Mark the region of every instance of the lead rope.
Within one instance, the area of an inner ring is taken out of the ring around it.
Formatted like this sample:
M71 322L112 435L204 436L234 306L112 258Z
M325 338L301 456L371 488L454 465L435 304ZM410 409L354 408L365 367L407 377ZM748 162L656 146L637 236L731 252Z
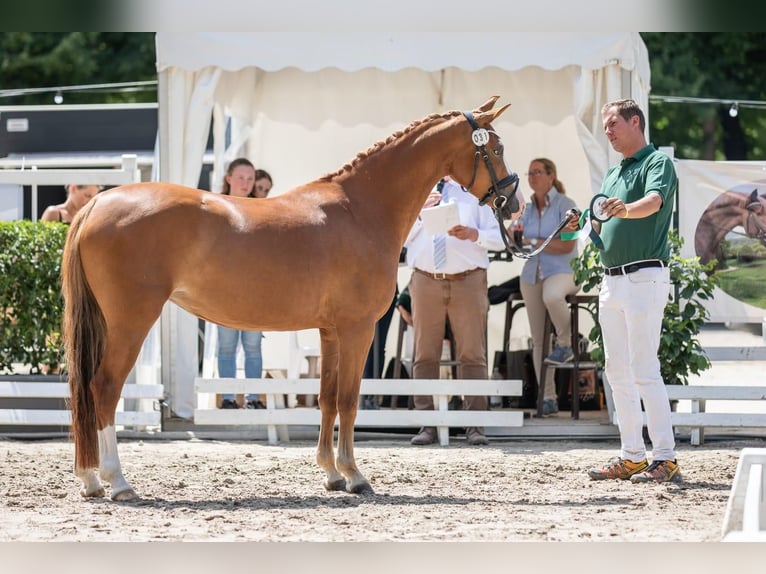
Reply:
M501 233L507 251L513 255L521 259L529 259L537 255L545 249L559 232L575 217L580 218L580 210L572 209L560 223L557 227L544 241L538 248L530 252L524 250L518 246L513 238L509 239L509 235L503 224L503 217L500 210L494 211Z

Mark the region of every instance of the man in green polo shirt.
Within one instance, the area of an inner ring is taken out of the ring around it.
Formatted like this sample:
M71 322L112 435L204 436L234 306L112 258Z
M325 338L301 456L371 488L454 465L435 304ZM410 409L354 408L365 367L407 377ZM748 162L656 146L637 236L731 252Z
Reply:
M619 458L603 467L590 469L587 474L594 480L621 479L633 482L664 482L680 479L668 397L660 372L658 351L665 305L668 301L670 283L668 266L669 248L667 241L674 198L679 184L671 158L646 143L645 132L645 116L634 100L618 100L607 104L601 109L605 133L614 150L625 156L620 164L608 169L600 192L608 197L602 204L602 219L612 217L601 224L600 233L603 244L601 260L605 268L599 299L599 316L606 358L605 370L612 392L621 438L621 452ZM648 463L643 434L642 401L646 412L647 426L653 449L652 463Z

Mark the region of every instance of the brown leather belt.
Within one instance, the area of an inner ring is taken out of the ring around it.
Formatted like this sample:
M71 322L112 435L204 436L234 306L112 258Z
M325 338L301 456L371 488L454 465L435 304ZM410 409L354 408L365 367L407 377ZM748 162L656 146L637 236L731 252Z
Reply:
M476 268L455 274L437 273L431 273L417 268L413 270L428 277L433 279L440 280L454 281L461 280L473 273L483 268Z

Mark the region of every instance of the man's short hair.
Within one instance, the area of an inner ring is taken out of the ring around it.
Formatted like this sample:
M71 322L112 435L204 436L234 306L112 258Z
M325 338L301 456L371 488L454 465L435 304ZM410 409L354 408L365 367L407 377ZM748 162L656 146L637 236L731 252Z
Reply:
M605 104L602 108L602 116L609 108L616 107L619 114L622 117L627 121L636 114L639 118L639 125L642 132L645 131L645 117L643 112L638 105L633 99L619 99Z

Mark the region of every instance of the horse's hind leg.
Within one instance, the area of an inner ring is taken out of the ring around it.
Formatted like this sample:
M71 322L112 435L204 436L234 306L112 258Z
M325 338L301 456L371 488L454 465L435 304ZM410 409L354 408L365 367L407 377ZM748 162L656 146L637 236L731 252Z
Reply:
M100 478L111 485L111 499L118 501L129 501L138 499L138 496L123 475L118 453L115 423L115 414L125 380L138 356L144 337L132 337L127 334L115 336L109 334L103 360L92 385L96 411L100 463L99 468Z
M97 474L94 469L87 469L75 468L75 474L83 483L83 487L80 492L82 496L87 498L94 497L101 497L105 496L105 491Z

